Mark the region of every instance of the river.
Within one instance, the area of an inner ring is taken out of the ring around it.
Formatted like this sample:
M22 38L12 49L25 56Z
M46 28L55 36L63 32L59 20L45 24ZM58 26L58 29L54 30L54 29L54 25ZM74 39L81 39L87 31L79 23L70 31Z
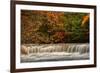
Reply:
M63 43L65 44L25 44L21 45L22 48L26 48L27 50L27 54L25 54L21 53L21 62L37 62L52 61L60 61L67 60L65 61L74 60L84 60L89 59L89 44L87 43L65 43L67 44Z

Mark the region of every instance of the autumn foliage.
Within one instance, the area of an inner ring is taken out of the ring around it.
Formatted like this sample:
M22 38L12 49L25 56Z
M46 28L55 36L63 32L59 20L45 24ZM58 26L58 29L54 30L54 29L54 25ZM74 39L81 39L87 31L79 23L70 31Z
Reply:
M88 42L89 40L89 27L86 26L86 24L89 25L89 23L84 23L87 21L89 22L89 17L87 13L72 13L64 12L48 11L43 11L27 10L21 10L21 43L37 43L41 44L42 43L61 43L74 42L80 40L82 40L78 42ZM84 25L84 29L83 27Z

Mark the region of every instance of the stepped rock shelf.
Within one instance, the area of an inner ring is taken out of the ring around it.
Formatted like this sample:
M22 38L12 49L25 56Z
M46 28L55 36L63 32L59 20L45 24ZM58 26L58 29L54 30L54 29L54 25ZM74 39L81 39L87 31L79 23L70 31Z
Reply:
M39 62L43 61L41 62L46 61L58 61L69 60L67 61L72 60L84 60L89 59L89 44L87 43L72 43L68 44L23 44L21 47L21 62Z

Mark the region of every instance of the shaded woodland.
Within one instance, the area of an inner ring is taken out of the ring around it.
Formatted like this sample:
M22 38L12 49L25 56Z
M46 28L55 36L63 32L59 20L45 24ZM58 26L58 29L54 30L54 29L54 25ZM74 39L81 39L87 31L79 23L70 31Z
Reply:
M48 11L43 11L27 10L21 10L21 43L23 44L27 44L31 43L36 44L41 44L58 43L88 43L89 41L89 14L87 13L82 13L68 12L64 12Z

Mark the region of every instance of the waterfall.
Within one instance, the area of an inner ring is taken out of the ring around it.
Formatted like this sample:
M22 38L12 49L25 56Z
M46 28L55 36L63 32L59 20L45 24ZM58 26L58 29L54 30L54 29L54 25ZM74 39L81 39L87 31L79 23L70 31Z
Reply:
M80 43L82 44L76 43L70 43L68 44L25 44L21 45L21 62L32 62L47 61L55 61L70 60L82 60L89 59L89 44L87 43Z
M27 50L27 54L34 53L52 53L56 52L61 53L59 52L72 53L80 53L81 54L90 52L89 51L89 44L45 44L41 45L29 44L25 44L21 46L22 48L20 49L25 49L26 52ZM23 52L22 51L22 53L23 53Z

